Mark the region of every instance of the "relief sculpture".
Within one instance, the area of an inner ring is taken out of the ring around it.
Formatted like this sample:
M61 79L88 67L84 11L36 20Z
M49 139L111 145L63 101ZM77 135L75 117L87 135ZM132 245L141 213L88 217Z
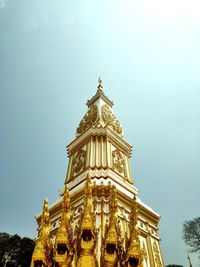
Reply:
M113 168L117 170L120 173L124 172L124 160L123 155L120 151L120 150L117 149L112 152L113 162Z
M98 120L99 116L98 115L98 109L96 105L93 105L88 111L85 115L83 119L81 121L78 128L77 129L77 135L79 135L83 133L88 129L93 126L94 126L94 125Z
M162 265L161 258L160 260L160 255L157 243L154 241L153 248L154 253L155 257L156 267L161 267Z
M74 173L78 173L84 168L85 164L86 150L85 152L82 148L77 154L74 159L73 161L74 169Z
M111 110L108 105L104 105L101 107L102 117L102 118L106 126L112 126L112 130L113 129L115 133L120 134L118 135L122 136L122 126L121 128L120 123L116 118L116 117Z

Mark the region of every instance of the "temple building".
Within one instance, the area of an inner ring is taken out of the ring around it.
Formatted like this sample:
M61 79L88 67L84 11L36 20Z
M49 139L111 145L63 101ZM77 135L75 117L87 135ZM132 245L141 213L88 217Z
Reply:
M99 79L97 92L87 103L88 110L79 124L76 131L76 137L67 147L69 160L65 182L59 198L55 203L49 206L46 198L42 212L36 218L38 225L38 235L35 248L32 257L31 267L41 266L70 267L126 267L134 266L143 267L164 267L158 232L158 227L160 216L148 206L142 202L138 196L138 190L134 185L134 181L131 173L130 162L132 147L123 137L123 130L112 109L113 103L104 93L101 79Z

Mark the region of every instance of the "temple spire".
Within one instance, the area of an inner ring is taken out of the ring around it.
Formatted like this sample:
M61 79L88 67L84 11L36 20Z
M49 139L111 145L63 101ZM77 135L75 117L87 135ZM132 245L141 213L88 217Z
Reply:
M112 109L113 103L104 93L103 90L102 79L99 77L97 89L96 93L91 99L87 101L88 110L87 112L84 116L82 120L81 120L77 129L77 137L84 133L89 129L93 128L109 128L122 138L123 136L123 131L119 121L116 117Z
M113 103L104 93L107 89L101 78L97 78L93 88L94 95L87 101L87 110L80 121L76 133L76 137L67 147L69 162L66 177L65 186L60 190L59 199L51 205L48 211L48 202L45 198L42 212L36 216L39 232L32 258L32 267L132 267L164 267L160 245L160 239L158 235L158 225L160 216L140 200L137 199L138 190L133 184L130 162L132 147L123 137L123 129L112 108ZM77 110L72 110L71 117ZM127 113L129 108L126 105Z
M192 266L191 260L188 254L189 267L193 267Z

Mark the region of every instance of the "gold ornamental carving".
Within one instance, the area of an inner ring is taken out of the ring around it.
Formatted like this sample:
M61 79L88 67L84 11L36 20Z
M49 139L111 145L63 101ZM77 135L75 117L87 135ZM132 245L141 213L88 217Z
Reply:
M131 152L131 147L122 137L123 132L120 123L117 119L112 109L113 103L105 96L103 90L102 81L100 78L97 93L87 103L88 109L77 128L77 137L68 147L68 155L70 159L69 163L64 191L60 191L60 199L54 203L49 210L47 200L45 200L42 212L36 217L38 224L38 236L32 258L31 267L48 267L52 266L59 267L129 267L133 266L138 267L146 266L163 267L163 262L159 242L159 238L155 236L157 232L157 226L160 218L156 213L141 202L138 207L137 195L137 189L126 182L131 182L130 175L129 157ZM140 209L140 216L138 219L138 208ZM131 204L131 195L134 195L132 200ZM87 178L84 176L88 173Z
M86 154L86 150L85 152L82 148L76 155L74 158L73 163L74 169L74 173L78 173L84 168L85 164Z
M113 162L113 168L117 170L119 173L123 173L124 171L124 160L123 155L120 150L117 149L112 152Z
M61 267L67 267L71 266L74 254L74 249L72 237L72 228L71 221L70 204L70 200L68 187L66 184L62 202L62 214L60 224L57 231L56 236L54 247L54 259L56 264Z
M99 118L98 113L98 109L96 105L92 105L81 121L78 128L77 129L77 135L79 135L85 132L86 130L95 125L95 124L98 120Z
M124 259L124 266L127 267L132 266L136 266L141 267L144 255L143 249L141 247L139 235L138 222L138 210L136 196L134 196L130 215L130 221L129 225L130 231L130 237L127 241L126 248L127 248Z
M101 266L108 267L115 267L119 266L118 263L121 262L122 254L123 254L122 249L121 231L117 218L117 208L116 193L116 189L113 185L110 191L109 212L109 222L110 223L105 226L105 236L102 236L102 245L101 252L102 250L101 261Z
M156 267L162 267L162 263L160 257L160 255L157 243L154 241L153 248L154 253L155 257Z
M122 128L119 121L116 118L116 117L111 110L108 105L104 105L101 107L102 117L102 118L106 126L111 126L114 132L121 136L122 136Z
M147 250L144 242L143 243L143 252L145 261L147 262L148 256Z
M34 265L42 266L41 264L45 265L46 266L50 266L51 259L51 254L50 252L52 248L52 244L50 241L49 237L50 229L49 214L48 203L47 199L45 199L43 207L42 215L41 220L41 226L39 232L38 239L36 240L36 244L33 253L32 258L31 267L36 266Z
M98 231L95 226L96 224L96 216L95 212L92 212L93 201L92 196L92 189L93 185L92 184L91 179L88 174L85 186L85 193L84 210L81 215L78 225L80 226L77 230L76 238L77 254L77 261L76 266L79 267L87 267L85 266L97 267L98 265L96 255L97 246L98 242Z

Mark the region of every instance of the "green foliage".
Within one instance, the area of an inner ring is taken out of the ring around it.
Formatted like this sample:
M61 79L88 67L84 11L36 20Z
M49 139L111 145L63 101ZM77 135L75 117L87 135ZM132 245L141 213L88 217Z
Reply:
M185 242L185 244L191 248L190 251L191 252L199 252L200 254L200 217L199 217L192 220L184 222L183 227L183 238Z
M10 235L6 233L0 233L0 266L12 267L16 266L21 267L29 267L31 262L31 259L35 244L34 241L26 237L22 238L16 234L14 235Z

